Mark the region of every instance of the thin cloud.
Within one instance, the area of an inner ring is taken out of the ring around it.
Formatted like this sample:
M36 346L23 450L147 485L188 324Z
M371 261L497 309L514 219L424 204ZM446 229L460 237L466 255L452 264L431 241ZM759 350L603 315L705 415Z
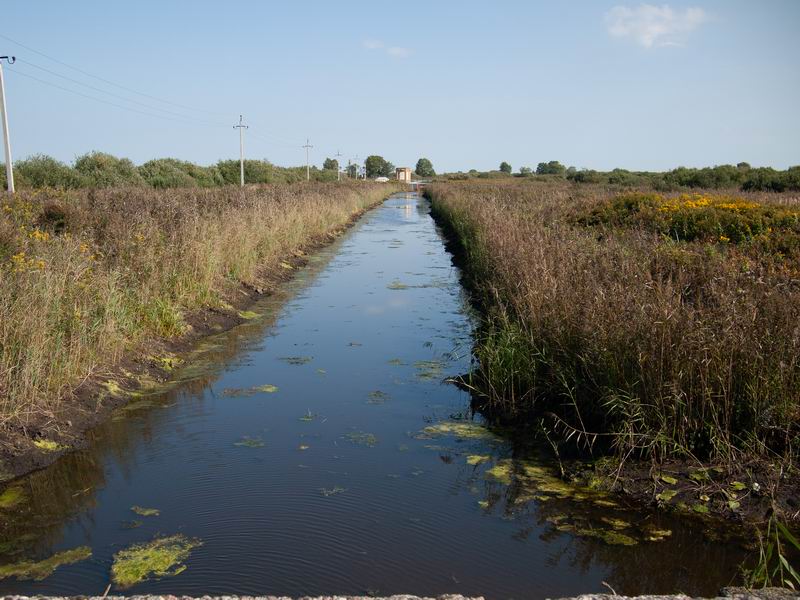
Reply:
M681 46L691 31L708 21L708 16L702 8L691 7L684 10L676 10L667 5L656 6L647 4L642 4L636 7L614 6L605 16L606 24L610 35L617 37L626 37L632 39L644 47L649 48L655 46Z
M396 58L406 58L411 55L412 52L409 48L397 46L391 46L387 47L385 43L381 40L373 39L367 39L362 42L363 47L368 50L379 50L383 51L390 56Z

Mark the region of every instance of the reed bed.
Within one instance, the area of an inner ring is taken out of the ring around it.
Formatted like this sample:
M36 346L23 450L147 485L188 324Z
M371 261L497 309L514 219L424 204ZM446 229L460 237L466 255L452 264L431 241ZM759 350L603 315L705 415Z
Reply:
M734 199L707 193L663 196L646 192L621 193L612 187L510 181L437 183L427 189L435 214L458 244L467 283L485 318L474 343L477 366L473 383L491 411L516 423L543 421L549 432L627 456L659 458L680 456L711 460L733 460L744 455L797 458L800 438L800 205L796 196L740 193Z
M353 182L339 184L308 184L155 191L147 188L60 191L54 190L25 191L0 201L0 425L23 425L31 419L55 414L70 389L101 367L113 364L124 353L153 336L178 336L185 330L184 313L204 307L225 307L226 292L243 283L259 285L259 273L278 268L284 258L340 227L359 212L387 196L387 186Z

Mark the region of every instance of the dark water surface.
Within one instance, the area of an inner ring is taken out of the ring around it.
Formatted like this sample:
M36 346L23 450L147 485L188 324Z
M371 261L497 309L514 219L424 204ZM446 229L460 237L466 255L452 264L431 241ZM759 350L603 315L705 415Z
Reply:
M518 449L461 419L468 418L469 396L441 379L468 369L471 321L454 267L430 216L427 203L411 194L393 196L331 247L321 252L283 291L252 309L262 316L209 340L176 377L185 381L168 392L139 399L94 432L92 445L15 484L23 500L0 509L0 565L86 545L94 552L89 560L61 567L41 582L0 579L0 594L99 594L109 582L113 554L132 544L178 533L201 539L181 574L135 585L125 593L258 594L464 593L496 598L542 598L605 590L604 580L620 593L677 592L712 594L735 577L743 554L738 545L709 538L700 522L626 510L597 494L563 490L534 462L516 461ZM160 516L140 517L130 510L135 505L159 509ZM440 423L466 425L452 435L434 429ZM277 386L276 392L246 391L266 384Z

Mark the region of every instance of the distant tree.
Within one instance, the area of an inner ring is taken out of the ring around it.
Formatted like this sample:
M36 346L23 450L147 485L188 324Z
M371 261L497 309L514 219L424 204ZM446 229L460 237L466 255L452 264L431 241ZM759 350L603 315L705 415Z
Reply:
M749 163L745 162L739 162L736 166L738 169L743 170L748 170L752 167Z
M112 187L144 186L146 183L139 173L133 162L126 158L120 158L101 152L92 152L76 158L74 168L86 182L87 187L103 188Z
M350 178L356 178L357 174L357 165L355 164L349 164L347 168L347 173Z
M547 163L541 162L537 165L536 173L540 175L562 175L562 176L566 174L566 167L558 161L551 161Z
M323 170L333 170L338 171L339 166L338 159L326 158L323 164Z
M395 175L396 169L395 165L388 161L386 161L384 167L382 175L386 177L391 177Z
M373 178L381 176L389 176L393 170L392 166L392 171L388 171L388 169L391 165L382 156L376 155L370 155L365 159L366 174L367 178Z
M421 158L416 162L415 172L418 176L423 177L430 177L435 176L435 172L432 164L430 160L426 158Z
M532 169L529 167L520 167L519 171L520 175L524 176L528 176L532 174Z
M499 170L504 173L511 174L512 172L512 168L510 164L504 161L500 164Z

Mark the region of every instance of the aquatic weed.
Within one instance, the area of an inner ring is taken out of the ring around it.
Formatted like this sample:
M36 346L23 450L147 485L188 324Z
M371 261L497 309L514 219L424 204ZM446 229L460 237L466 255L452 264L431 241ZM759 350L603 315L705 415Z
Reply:
M158 538L146 543L134 545L115 553L112 568L112 580L120 587L128 587L154 577L174 576L184 571L186 567L183 563L189 556L193 549L203 544L199 539L191 539L181 534Z
M92 554L91 549L85 545L77 548L57 553L41 561L32 561L28 560L0 566L0 579L11 577L15 577L19 580L27 580L40 581L48 577L60 566L74 563L88 559Z

